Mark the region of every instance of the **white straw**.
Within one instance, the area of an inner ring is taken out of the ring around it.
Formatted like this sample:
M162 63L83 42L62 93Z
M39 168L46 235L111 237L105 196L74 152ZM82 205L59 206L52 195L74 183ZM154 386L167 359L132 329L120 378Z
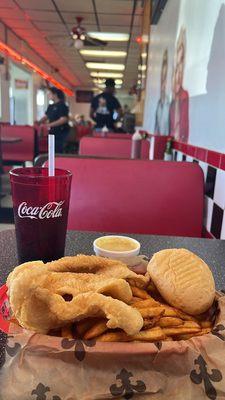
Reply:
M55 176L55 136L50 134L48 136L48 175L51 176Z

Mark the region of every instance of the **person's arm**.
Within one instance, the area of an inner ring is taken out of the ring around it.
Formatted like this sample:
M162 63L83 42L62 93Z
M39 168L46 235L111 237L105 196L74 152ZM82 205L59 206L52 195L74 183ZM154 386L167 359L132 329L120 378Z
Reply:
M43 123L46 123L48 119L47 115L45 115L38 121L35 122L39 125Z
M61 117L57 120L47 124L48 127L51 128L60 126L66 124L68 121L68 117L64 116Z
M123 115L123 111L121 105L120 107L116 109L116 111L118 114L118 119L117 117L118 121Z
M92 118L95 122L96 119L96 116L95 109L91 106L90 111L90 115L89 113L91 120Z
M117 99L115 97L114 99L114 108L115 110L118 114L117 121L120 120L121 116L122 118L123 113L121 105Z

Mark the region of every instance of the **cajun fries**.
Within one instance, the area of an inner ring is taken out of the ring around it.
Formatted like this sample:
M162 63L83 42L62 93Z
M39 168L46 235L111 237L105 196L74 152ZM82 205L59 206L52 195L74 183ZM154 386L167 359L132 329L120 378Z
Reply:
M131 307L139 311L143 319L143 326L140 332L134 335L129 335L120 329L109 329L107 326L107 318L94 318L90 317L82 320L75 323L73 329L70 325L61 329L61 336L69 338L77 336L79 338L86 340L90 340L94 339L98 342L147 342L187 340L197 336L201 336L211 332L213 325L216 309L214 304L214 314L211 309L207 313L193 317L179 310L164 303L164 302L156 292L156 288L153 286L153 292L150 284L147 291L130 285L133 297L130 303Z

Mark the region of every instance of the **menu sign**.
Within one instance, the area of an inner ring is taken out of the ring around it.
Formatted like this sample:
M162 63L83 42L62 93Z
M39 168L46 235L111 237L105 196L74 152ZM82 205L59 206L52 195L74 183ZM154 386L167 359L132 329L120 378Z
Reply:
M28 89L28 82L27 80L15 79L15 88L18 89Z

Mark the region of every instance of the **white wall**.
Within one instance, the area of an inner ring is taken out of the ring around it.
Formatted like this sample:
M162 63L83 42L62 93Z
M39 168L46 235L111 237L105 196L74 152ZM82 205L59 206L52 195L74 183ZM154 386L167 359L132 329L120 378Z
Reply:
M174 61L176 43L181 27L186 29L186 51L183 84L184 89L189 92L189 143L225 153L225 33L225 0L169 0L167 4L157 26L152 27L150 38L148 72L144 119L144 129L154 132L156 106L160 95L160 76L163 51L167 48L168 52L169 65L167 81L167 93L171 101L171 90L172 68Z
M90 104L88 103L77 103L76 100L75 95L72 97L68 97L67 100L69 104L70 112L71 113L73 117L77 114L79 114L84 115L86 120L88 120L90 119L89 115L90 111Z
M68 83L64 81L60 74L56 73L53 74L52 69L47 62L46 62L34 51L23 41L18 38L12 31L8 30L7 39L7 44L16 51L17 51L32 62L41 68L47 73L54 76L55 79L60 82L66 86L68 86ZM4 68L0 68L0 72L2 96L2 116L0 117L0 121L9 122L10 118L9 111L9 81L7 76L5 73L5 66ZM34 79L31 89L32 89L31 95L33 99L32 102L32 109L30 114L30 118L36 119L36 92L38 87L40 87L38 81L42 81L41 77L39 78L38 74L34 74L29 69L29 73L30 73ZM6 28L4 24L0 21L0 40L6 43ZM5 59L7 65L7 57L0 53ZM18 66L22 66L19 63ZM8 60L10 61L10 57Z
M13 63L10 63L9 73L10 77L10 85L12 89L12 96L14 100L15 108L15 123L18 125L25 125L27 124L32 125L34 120L33 111L33 79L32 74L18 66ZM29 83L27 88L16 88L16 80L21 80Z

